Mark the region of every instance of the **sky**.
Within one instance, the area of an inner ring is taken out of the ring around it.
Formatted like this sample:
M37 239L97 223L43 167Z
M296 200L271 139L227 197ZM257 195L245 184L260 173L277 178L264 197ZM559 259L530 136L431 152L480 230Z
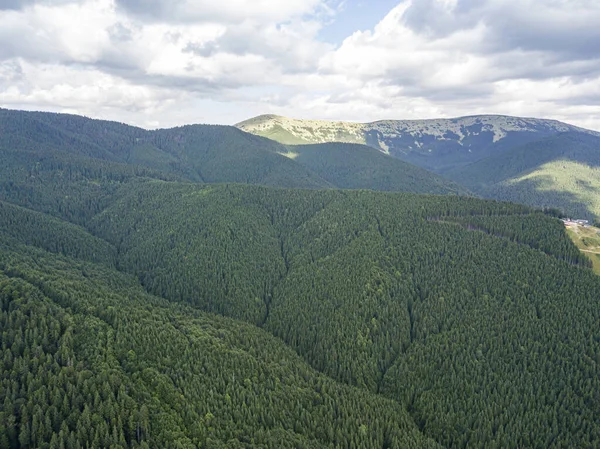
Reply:
M233 124L260 114L277 114L295 118L346 120L364 122L385 119L421 119L483 114L502 114L556 119L600 131L600 2L596 0L127 0L0 0L0 107L74 113L96 118L115 120L147 128L169 127L193 123Z

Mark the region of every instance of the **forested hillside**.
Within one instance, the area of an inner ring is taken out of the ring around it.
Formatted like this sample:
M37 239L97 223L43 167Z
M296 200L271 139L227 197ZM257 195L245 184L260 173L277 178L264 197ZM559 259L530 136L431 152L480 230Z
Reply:
M4 110L0 110L0 148L32 152L37 156L47 156L55 152L159 170L194 181L209 182L235 182L305 188L330 187L327 183L301 166L277 153L282 147L274 142L242 132L232 127L208 125L196 125L164 130L148 131L118 123L95 120L73 115Z
M424 432L445 446L489 444L528 446L547 445L553 440L562 445L584 445L596 439L598 402L580 401L577 391L592 394L599 346L588 333L598 325L599 279L590 272L588 262L571 243L558 220L518 207L465 199L329 191L305 192L236 187L202 188L191 185L169 185L159 182L131 192L91 223L92 232L119 246L121 268L135 274L150 292L253 323L280 337L314 367L335 379L398 400L409 409ZM570 415L574 407L581 418L554 426L545 424L558 416ZM488 418L503 432L487 426Z
M383 154L374 148L363 145L343 143L326 143L309 145L288 145L290 157L305 166L336 187L346 189L368 189L386 191L393 191L442 194L452 192L460 194L468 194L467 190L458 184L454 184L426 170L419 168L394 157Z
M236 124L240 129L287 144L342 142L366 144L381 152L442 175L482 197L522 203L537 207L557 207L567 215L582 218L600 218L600 133L551 120L488 115L443 119L421 120L388 120L362 124L357 123L311 120L297 120L267 114ZM374 164L362 163L363 171L352 176L343 176L351 161L361 159L355 150L351 156L347 153L342 157L335 157L335 170L342 184L347 178L365 179L372 175L386 187L395 184L387 179L394 170L391 166L386 170L369 170ZM329 150L317 155L318 146L308 145L305 151L315 157L305 164L310 167L325 166L332 160L335 146L324 146Z
M68 149L0 150L0 283L2 367L0 371L0 448L148 447L391 448L416 447L597 447L600 443L600 279L570 239L553 211L534 210L527 206L459 196L329 189L297 189L191 181L185 173L129 164L111 156L96 159ZM326 161L326 152L308 156ZM340 170L336 183L349 178Z
M0 238L0 340L3 355L0 365L0 447L5 448L106 448L110 447L237 448L247 447L298 448L342 447L365 448L437 447L433 441L424 437L403 407L394 401L340 384L313 370L279 340L250 325L218 317L145 294L134 279L107 268L56 255Z
M447 172L448 176L479 194L485 197L522 203L540 207L558 207L571 217L588 218L600 217L600 137L578 133L564 133L555 136L514 148L486 158L470 165Z
M0 162L10 169L16 157L30 169L40 162L51 160L69 164L75 159L87 164L92 160L97 160L96 166L116 163L150 171L160 171L162 178L166 175L195 182L210 183L230 182L296 188L365 188L375 190L393 190L426 193L453 194L467 190L439 176L409 164L392 163L396 168L381 170L383 164L375 151L357 157L353 148L338 149L335 159L331 151L326 151L329 163L325 168L310 157L297 160L289 157L290 150L277 142L241 131L232 126L194 125L150 131L114 122L94 120L74 115L18 111L0 109ZM357 164L348 164L347 160L354 160Z

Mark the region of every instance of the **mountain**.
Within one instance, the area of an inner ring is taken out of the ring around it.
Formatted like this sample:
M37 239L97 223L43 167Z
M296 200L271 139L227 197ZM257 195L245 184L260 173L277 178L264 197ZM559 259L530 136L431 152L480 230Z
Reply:
M485 115L446 119L416 120L386 120L369 123L359 123L313 120L298 120L272 115L264 115L236 124L239 129L269 138L285 144L344 142L365 144L432 171L439 172L470 163L501 150L558 133L567 132L579 132L600 137L600 133L587 130L553 120L492 115Z
M28 151L45 157L50 153L58 152L69 157L83 157L124 164L148 167L198 182L235 182L305 188L323 188L331 186L298 164L280 155L281 146L271 141L242 132L232 127L208 125L195 125L163 130L149 131L114 122L101 121L73 115L4 110L0 110L0 148L11 151Z
M422 193L463 193L467 191L443 178L408 164L391 163L395 168L390 170L376 152L363 147L361 159L355 166L340 159L338 168L334 157L330 158L327 171L310 162L315 158L303 157L298 160L289 157L290 149L269 139L243 132L232 126L194 125L151 131L113 122L94 120L74 115L18 111L0 109L0 157L12 159L29 157L31 164L39 159L64 159L67 163L74 158L84 158L151 169L171 176L196 182L213 183L230 182L298 188L359 188L408 191ZM346 173L345 180L336 185L340 169ZM348 150L348 157L355 158L356 151ZM342 158L344 152L340 147L337 151ZM371 178L364 170L371 170Z
M325 189L287 189L253 185L195 183L168 173L112 161L86 158L50 159L38 164L13 155L0 188L0 282L2 345L0 404L0 446L5 447L57 446L108 447L389 447L595 447L600 441L598 338L600 278L592 273L589 262L569 240L559 219L524 206L459 196Z
M600 133L551 120L488 115L432 120L380 121L366 124L309 120L295 120L267 114L235 125L241 129L286 143L310 142L355 142L365 144L402 160L443 175L482 197L519 202L538 207L556 207L568 215L584 218L600 217L600 183L597 171L600 154Z
M134 277L118 272L108 264L90 263L85 241L73 242L67 252L50 252L10 237L4 233L15 229L6 220L25 218L29 212L8 206L0 219L0 332L3 358L0 362L0 447L5 448L47 447L134 448L171 447L189 448L210 447L327 448L334 444L351 448L439 447L423 435L405 409L395 401L335 382L312 368L280 340L251 325L217 316L147 294ZM66 234L60 234L60 222L31 211L27 231L35 241L37 232L45 232L46 242L73 234L73 224L63 223ZM98 239L88 234L90 243ZM74 231L84 236L86 230Z
M600 217L600 138L589 134L569 132L556 135L507 150L447 173L449 177L466 186L482 196L534 205L541 207L558 207L571 217L589 218Z
M433 173L383 153L369 146L357 144L337 143L327 143L325 144L299 145L287 145L288 150L285 154L312 171L332 185L344 189L367 189L385 191L393 191L442 194L454 193L459 194L470 194L465 188Z
M220 128L187 127L153 132L70 116L52 116L39 120L20 114L4 123L0 158L0 447L14 449L34 447L380 448L461 447L595 447L600 445L600 311L600 278L591 271L591 262L571 241L554 211L458 195L436 195L351 189L286 188L245 183L201 182L211 149L201 145L219 139ZM283 146L276 144L269 151L326 183L357 187L377 172L381 188L394 187L396 175L412 167L361 145ZM130 162L133 142L149 146L172 161L151 156L153 166ZM212 172L265 180L258 168L248 163L248 171L228 172L224 163ZM346 173L344 164L362 166ZM221 136L245 135L237 129Z

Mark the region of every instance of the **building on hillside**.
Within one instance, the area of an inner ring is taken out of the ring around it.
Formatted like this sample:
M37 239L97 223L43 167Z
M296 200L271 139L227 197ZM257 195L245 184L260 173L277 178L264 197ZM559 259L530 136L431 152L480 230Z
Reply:
M562 219L563 223L568 227L577 225L586 227L590 225L589 220L579 219L574 219L569 218L565 219Z

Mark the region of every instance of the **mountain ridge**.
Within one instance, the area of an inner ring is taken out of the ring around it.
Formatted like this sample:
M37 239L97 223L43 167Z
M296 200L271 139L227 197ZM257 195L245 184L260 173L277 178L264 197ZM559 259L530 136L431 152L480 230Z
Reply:
M555 120L487 114L444 119L404 120L383 120L367 123L314 120L296 120L274 115L259 116L237 124L240 129L288 144L297 144L302 141L315 145L321 141L336 141L364 144L389 155L443 176L465 187L475 194L487 198L520 202L536 207L556 207L568 215L589 218L600 217L600 207L594 197L595 192L600 192L600 182L594 172L600 158L600 133Z
M141 166L173 175L195 182L208 183L218 183L227 182L297 188L366 188L376 190L389 190L412 191L420 193L469 193L451 182L431 173L397 160L391 161L395 178L382 184L376 178L358 183L346 182L341 186L331 182L339 168L335 163L330 165L330 173L319 170L319 174L309 164L301 163L291 157L287 147L272 140L246 132L235 127L222 125L187 125L168 129L146 130L121 123L90 119L78 115L0 109L0 149L4 148L0 157L6 159L10 151L30 152L32 158L56 152L64 153L65 157L82 157L136 166ZM377 151L365 146L365 163L377 173L388 169ZM350 172L348 178L359 177L362 167L356 167L355 173Z
M369 122L359 122L313 119L298 119L272 114L263 114L238 123L235 126L245 131L259 135L264 135L271 129L277 126L281 127L296 138L308 143L320 143L333 142L332 135L321 132L320 136L314 132L319 127L329 129L342 126L344 130L351 137L346 141L354 143L369 143L369 139L360 135L360 132L374 131L387 132L391 126L413 133L421 132L414 127L419 126L434 130L444 125L455 124L454 129L446 125L446 130L457 131L456 125L470 126L476 124L493 128L495 141L502 139L507 131L524 130L531 130L531 128L524 128L523 125L537 127L541 126L559 132L576 131L594 135L600 137L600 132L579 127L553 119L543 119L531 117L521 117L497 114L490 114L472 115L450 118L418 119L386 119ZM378 149L388 153L386 145L382 146L380 140ZM520 129L516 126L520 124Z

